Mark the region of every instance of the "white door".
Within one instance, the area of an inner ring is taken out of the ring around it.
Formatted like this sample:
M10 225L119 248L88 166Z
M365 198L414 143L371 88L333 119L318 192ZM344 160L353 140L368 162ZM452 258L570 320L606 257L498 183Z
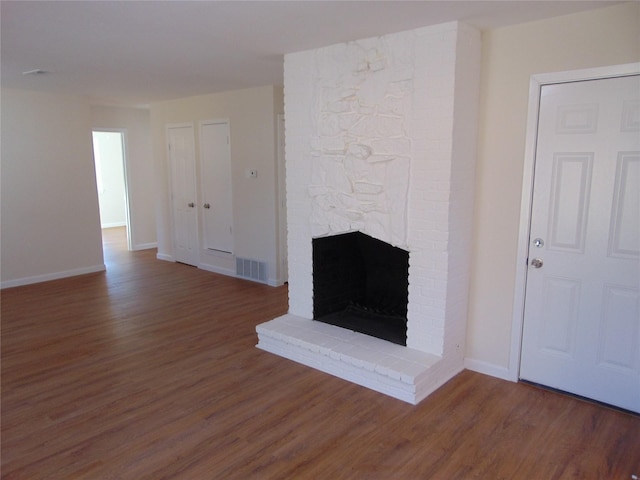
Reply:
M233 218L232 209L232 184L230 146L230 130L228 121L216 122L201 123L201 163L203 210L203 233L204 249L232 254L234 245L232 222Z
M195 266L199 264L198 239L198 230L196 210L196 178L193 126L177 126L168 128L169 154L171 181L171 190L174 248L175 261Z
M535 166L520 377L535 382L634 411L640 411L640 75L541 86Z

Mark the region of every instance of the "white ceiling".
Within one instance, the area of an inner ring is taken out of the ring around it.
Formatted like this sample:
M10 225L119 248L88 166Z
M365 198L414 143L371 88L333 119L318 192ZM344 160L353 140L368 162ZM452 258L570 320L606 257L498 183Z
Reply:
M612 1L366 1L100 1L18 1L2 0L0 4L1 26L1 79L3 87L87 95L96 104L142 105L168 99L235 89L283 83L283 54L456 20L464 21L486 29L613 5ZM39 75L22 75L23 71L42 69L51 73Z

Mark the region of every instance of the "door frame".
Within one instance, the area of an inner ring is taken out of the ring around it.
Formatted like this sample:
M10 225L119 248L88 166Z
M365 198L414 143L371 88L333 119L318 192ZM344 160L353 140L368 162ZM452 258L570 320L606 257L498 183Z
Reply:
M514 298L512 316L511 344L507 379L514 381L519 381L525 305L525 296L528 266L530 227L533 198L534 173L539 109L541 90L544 85L610 78L640 74L640 62L576 70L532 75L530 81L526 136L524 164L523 173L519 230L517 247L516 270L514 285Z
M127 130L123 128L92 128L92 133L96 132L119 133L121 137L122 147L123 177L125 196L125 221L126 225L127 247L129 251L133 251L133 227L131 223L131 217L130 204L131 206L129 187L129 178L130 176L127 147ZM95 151L94 153L94 164L95 162Z
M287 226L286 182L285 143L285 119L284 114L277 114L276 119L276 123L277 143L276 147L277 161L277 194L278 204L277 208L278 228L278 268L279 272L277 285L282 285L288 282L288 249Z

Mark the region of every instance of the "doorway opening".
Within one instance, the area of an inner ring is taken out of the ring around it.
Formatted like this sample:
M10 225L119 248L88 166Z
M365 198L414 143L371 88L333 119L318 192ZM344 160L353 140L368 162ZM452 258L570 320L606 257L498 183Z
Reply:
M124 130L102 129L94 129L92 133L97 191L98 195L101 229L126 227L127 250L132 250L129 202L129 194L127 184L127 168Z

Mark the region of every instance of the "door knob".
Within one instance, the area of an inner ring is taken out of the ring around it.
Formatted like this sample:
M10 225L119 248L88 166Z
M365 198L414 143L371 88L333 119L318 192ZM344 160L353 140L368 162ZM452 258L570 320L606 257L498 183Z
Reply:
M208 203L206 203L202 206L206 209L210 209L210 204Z
M189 202L191 203L188 203L188 207L193 208L194 208L195 204L193 202Z
M535 258L531 260L531 265L536 268L539 268L543 266L543 261L539 258Z

